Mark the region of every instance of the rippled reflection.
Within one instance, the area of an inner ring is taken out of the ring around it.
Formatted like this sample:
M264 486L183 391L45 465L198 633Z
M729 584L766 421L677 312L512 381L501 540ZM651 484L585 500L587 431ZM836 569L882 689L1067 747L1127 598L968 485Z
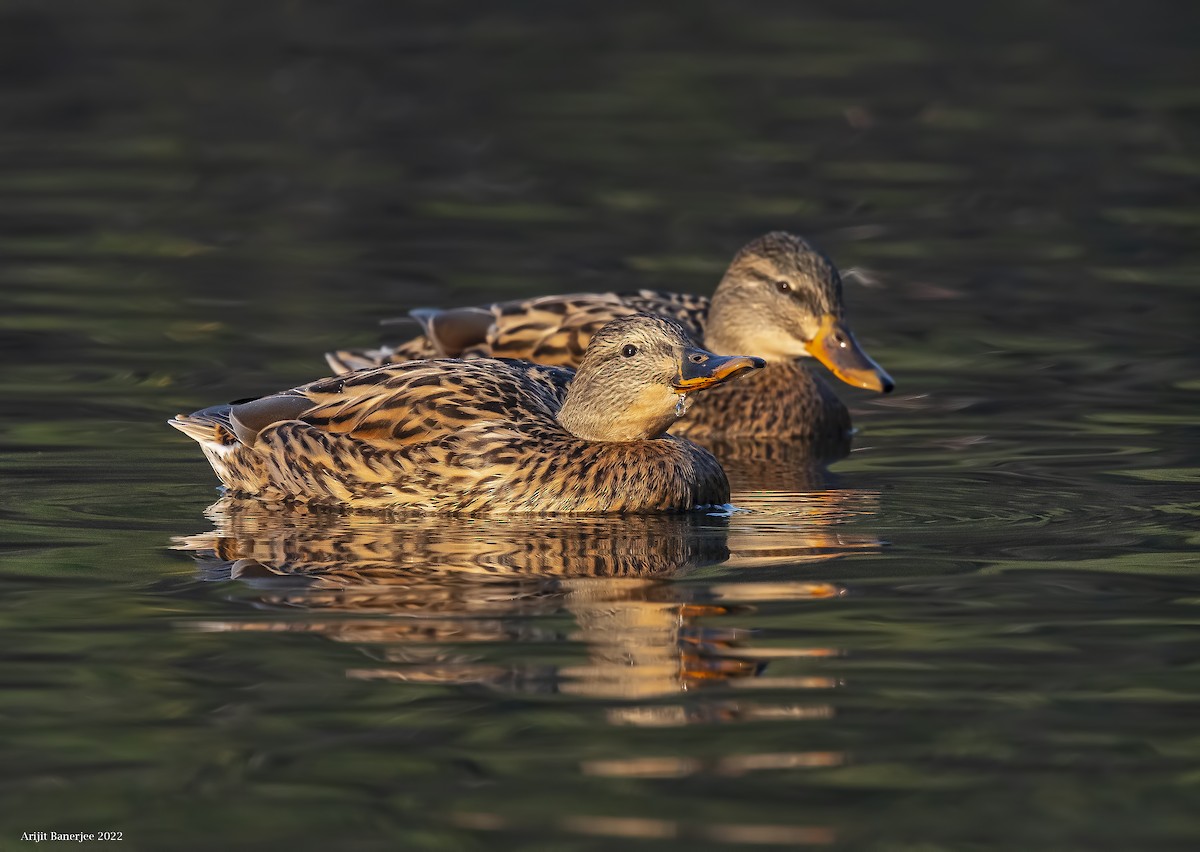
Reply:
M833 844L837 839L837 833L830 827L772 824L719 823L702 820L679 820L652 818L572 815L551 821L557 829L568 833L605 838L655 840L696 839L731 845L735 847L757 845L792 847ZM450 815L455 825L476 830L499 831L528 830L531 826L504 814L485 812L461 812Z
M739 485L754 489L799 494L828 487L832 477L826 465L846 456L848 451L844 439L823 439L786 441L757 439L726 439L700 442L718 458L730 479L731 485L737 490Z
M815 562L841 557L850 552L874 552L881 542L873 536L847 530L846 523L879 513L879 491L863 489L852 490L839 487L835 476L827 470L813 444L799 442L726 441L709 445L731 479L732 503L750 514L733 517L729 532L730 563L739 567L758 567ZM752 594L759 599L769 592L764 585L756 583Z
M475 684L523 692L550 692L633 702L714 686L753 682L774 659L833 656L837 649L804 646L755 649L752 634L730 622L764 602L817 600L837 597L842 589L819 578L769 579L725 571L720 582L680 583L696 570L825 560L876 544L835 531L846 512L861 513L872 502L863 495L830 490L792 496L789 512L780 509L781 496L764 492L749 499L761 508L731 514L565 518L507 518L385 517L285 511L225 497L206 511L214 530L176 539L176 547L190 552L206 580L238 580L251 590L258 614L252 618L202 622L199 629L224 632L309 632L360 646L372 662L347 671L351 678L414 683ZM699 708L623 703L608 710L611 723L655 726L748 718L819 718L827 713L821 707L755 704L732 700ZM526 663L510 654L512 643L582 647L587 652L559 662ZM830 678L774 678L775 687L822 690L837 686Z

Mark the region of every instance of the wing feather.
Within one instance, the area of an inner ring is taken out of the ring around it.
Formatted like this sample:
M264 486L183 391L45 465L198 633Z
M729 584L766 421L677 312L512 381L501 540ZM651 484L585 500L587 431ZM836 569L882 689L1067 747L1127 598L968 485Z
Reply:
M637 313L661 314L678 320L698 340L703 340L709 302L707 297L661 291L641 290L628 293L594 293L544 297L492 304L483 308L456 309L442 312L424 310L419 312L422 325L429 330L444 328L453 341L457 356L465 358L491 357L526 360L552 366L577 367L593 335L608 321ZM331 367L340 372L439 356L447 348L432 341L429 333L397 345L371 350L343 350L326 355ZM490 326L480 315L491 313Z

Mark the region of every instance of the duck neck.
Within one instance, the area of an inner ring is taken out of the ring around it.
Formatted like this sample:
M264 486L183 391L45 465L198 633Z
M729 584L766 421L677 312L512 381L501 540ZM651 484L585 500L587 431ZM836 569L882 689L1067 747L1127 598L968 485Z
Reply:
M705 332L704 345L711 351L720 355L736 355L751 351L747 348L741 329L748 327L752 328L761 323L761 319L746 315L744 300L731 295L728 288L719 287L713 296L710 304Z
M570 386L565 400L557 416L558 423L573 435L584 440L607 442L626 442L651 439L662 436L676 419L675 409L677 395L664 388L648 387L634 393L631 400L629 388L610 389L605 387L593 387L585 380L581 382L578 376Z

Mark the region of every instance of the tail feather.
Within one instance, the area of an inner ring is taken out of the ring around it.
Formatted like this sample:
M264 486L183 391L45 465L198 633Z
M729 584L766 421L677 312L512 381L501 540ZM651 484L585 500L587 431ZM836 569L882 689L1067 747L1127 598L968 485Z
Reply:
M326 353L325 358L330 367L338 374L416 360L442 357L429 338L422 336L395 346L386 346L376 349L347 349Z
M238 442L230 417L231 405L218 405L189 414L179 414L167 421L172 426L202 444L213 444L225 446Z
M415 360L450 357L475 357L488 354L487 337L495 321L491 311L479 308L459 308L450 310L418 309L411 311L408 320L419 324L424 334L400 344L373 349L345 349L326 353L325 358L332 370L339 374Z
M409 315L419 322L425 333L425 337L435 350L437 357L460 358L465 351L485 343L495 322L491 310L475 307L442 310L436 309L413 309Z
M367 350L339 350L325 353L325 358L331 369L338 375L358 370L376 367L386 363L390 353L386 350Z

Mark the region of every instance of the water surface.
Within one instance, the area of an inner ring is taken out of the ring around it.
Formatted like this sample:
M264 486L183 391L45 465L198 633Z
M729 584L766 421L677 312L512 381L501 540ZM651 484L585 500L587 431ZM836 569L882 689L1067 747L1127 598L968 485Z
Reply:
M724 4L656 11L641 4L401 7L383 3L36 4L0 1L0 391L0 558L1 847L24 848L20 832L123 830L125 849L646 848L1187 849L1197 844L1199 444L1197 435L1200 175L1195 11L1174 3L1110 6L1081 20L1071 4L853 4ZM197 448L163 423L169 415L318 378L323 350L378 341L377 320L417 306L610 287L710 291L738 246L773 227L814 237L845 270L850 317L860 341L899 383L888 398L841 388L859 429L853 454L824 473L798 459L730 466L740 513L676 518L390 520L279 515L221 501Z

